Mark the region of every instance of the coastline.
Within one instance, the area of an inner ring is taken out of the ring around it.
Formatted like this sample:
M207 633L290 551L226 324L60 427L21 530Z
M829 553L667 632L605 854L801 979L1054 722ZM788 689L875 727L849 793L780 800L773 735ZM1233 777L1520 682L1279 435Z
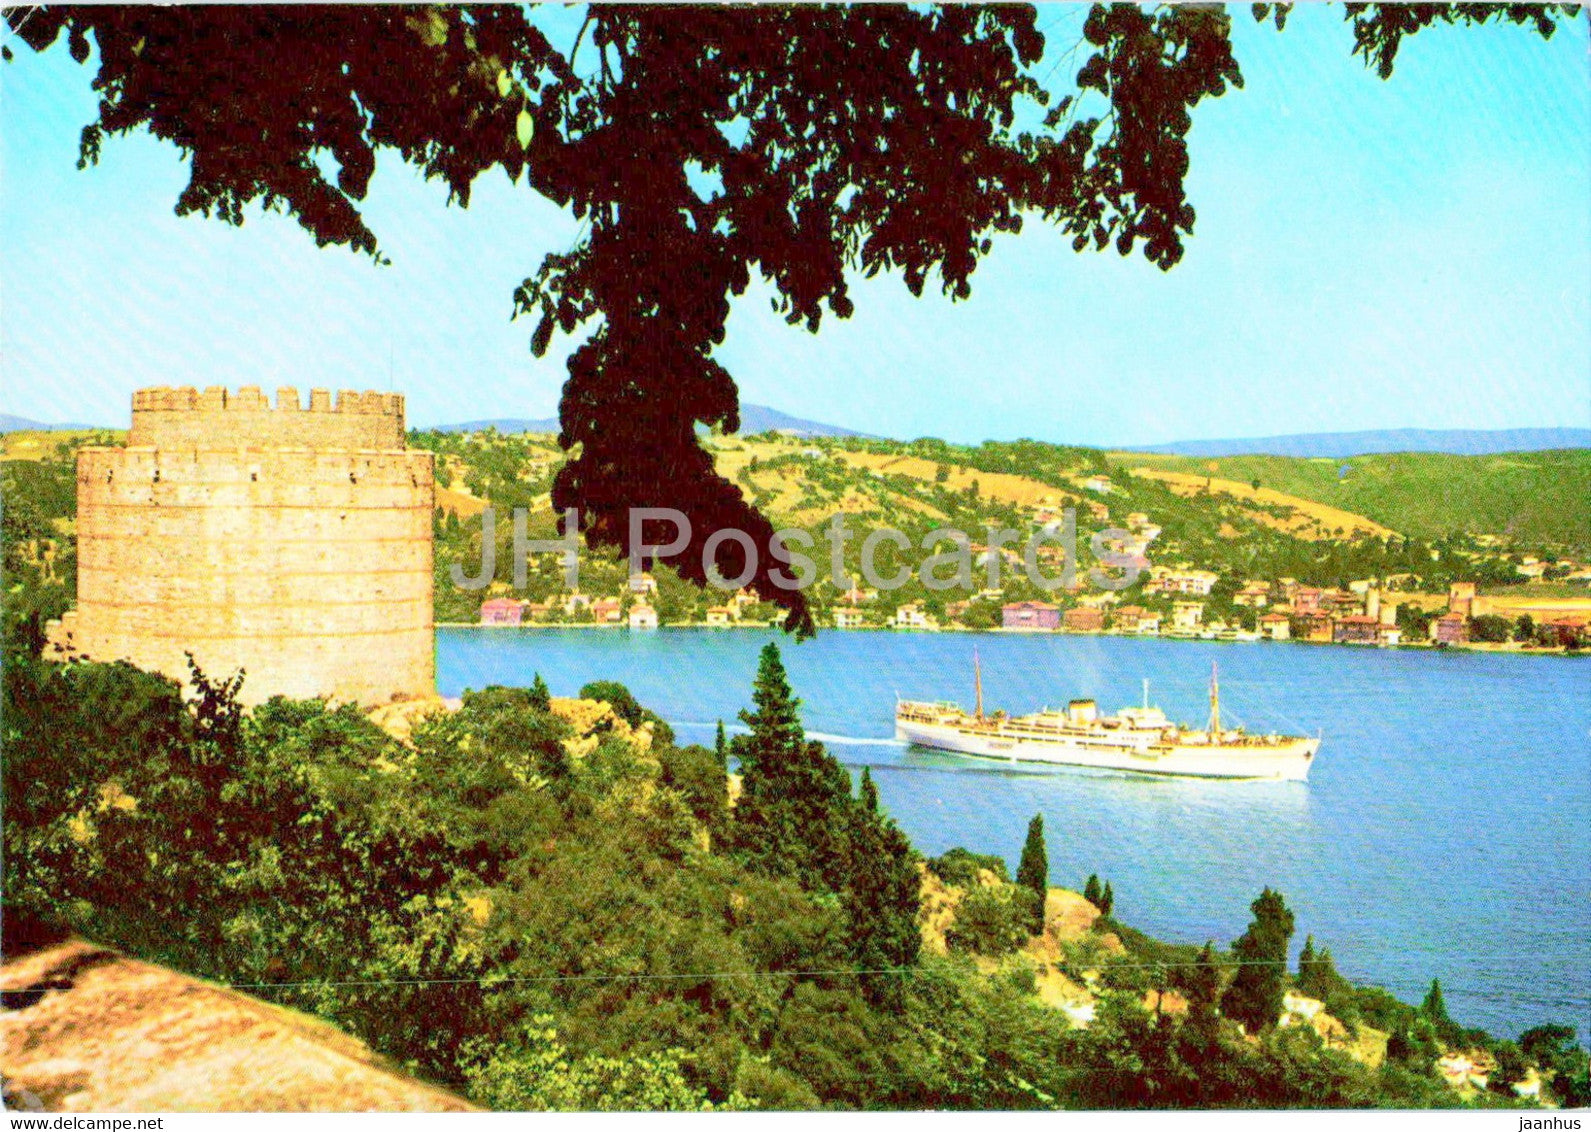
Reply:
M1361 651L1464 652L1527 656L1581 657L1591 655L1591 650L1570 650L1564 646L1526 647L1518 642L1474 642L1437 644L1427 641L1405 642L1394 645L1290 639L1280 641L1264 638L1254 640L1192 634L1148 634L1037 628L904 627L880 626L822 627L821 633L959 634L1081 638L1112 638L1160 641L1191 641L1230 645L1291 645ZM623 623L563 622L534 622L515 624L435 621L434 629L525 630L531 631L572 630L648 633L679 629L720 631L724 632L779 629L778 622L741 622L730 624L711 624L703 622L672 622L648 629L631 629Z

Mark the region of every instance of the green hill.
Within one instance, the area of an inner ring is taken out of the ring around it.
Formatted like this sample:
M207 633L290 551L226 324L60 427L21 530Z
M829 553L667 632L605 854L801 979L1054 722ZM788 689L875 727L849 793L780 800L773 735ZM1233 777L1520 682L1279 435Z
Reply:
M1368 455L1339 460L1265 456L1211 458L1111 452L1111 463L1126 468L1146 467L1251 482L1258 479L1263 486L1360 514L1408 535L1428 540L1456 533L1499 535L1521 543L1543 543L1583 549L1591 543L1591 449L1564 450L1472 456L1426 453Z

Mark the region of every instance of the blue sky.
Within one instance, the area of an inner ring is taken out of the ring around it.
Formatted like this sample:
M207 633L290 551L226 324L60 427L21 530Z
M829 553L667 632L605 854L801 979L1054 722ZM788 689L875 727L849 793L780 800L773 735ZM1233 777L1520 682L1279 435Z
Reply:
M866 431L967 441L1018 436L1096 445L1393 427L1591 426L1591 56L1584 13L1546 45L1519 28L1435 29L1405 43L1394 78L1383 84L1350 55L1351 35L1337 11L1296 9L1284 34L1253 25L1245 5L1234 9L1237 51L1248 85L1196 110L1189 191L1199 219L1184 261L1170 273L1114 253L1075 255L1059 232L1037 223L1000 241L975 276L972 300L913 299L897 277L855 282L856 315L813 336L770 313L767 289L756 286L737 304L719 357L739 381L743 400ZM554 414L570 341L559 338L543 360L528 354L529 322L509 322L511 292L549 250L567 250L576 233L569 217L497 173L480 180L469 210L444 207L446 194L388 156L380 161L365 211L393 266L314 244L290 218L253 212L241 229L171 212L187 174L175 150L143 135L108 141L99 167L75 169L78 130L95 116L89 68L71 63L63 39L41 57L20 46L0 75L0 410L37 419L125 423L131 390L155 383L390 388L407 393L411 423ZM1052 58L1073 46L1080 9L1046 9Z

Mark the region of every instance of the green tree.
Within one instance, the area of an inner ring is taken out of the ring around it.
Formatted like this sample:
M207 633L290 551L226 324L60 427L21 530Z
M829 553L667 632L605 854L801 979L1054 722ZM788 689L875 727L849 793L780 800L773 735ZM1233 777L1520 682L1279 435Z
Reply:
M1190 1024L1213 1036L1216 1030L1222 990L1223 977L1212 942L1207 941L1194 964L1183 970L1178 981L1188 1000L1189 1010L1188 1019Z
M876 786L870 774L869 768L864 767L859 786L859 799L864 810L870 814L877 814L879 807L879 801Z
M995 854L975 854L962 847L954 847L939 857L931 859L927 862L929 869L947 884L965 888L969 888L980 883L980 870L988 870L1001 882L1009 881L1005 859Z
M1312 935L1308 935L1298 958L1298 974L1297 981L1298 989L1304 994L1319 997L1313 990L1316 967L1318 960L1314 947Z
M1102 893L1100 881L1097 874L1090 874L1084 886L1083 895L1088 902L1098 907L1101 903Z
M1526 1030L1520 1035L1519 1045L1524 1055L1551 1075L1550 1088L1556 1099L1565 1107L1580 1108L1591 1106L1591 1057L1584 1047L1575 1044L1576 1031L1572 1026L1551 1023Z
M512 1040L504 1042L471 1041L461 1058L472 1096L484 1105L503 1111L602 1111L606 1112L743 1110L755 1106L737 1093L722 1106L714 1106L705 1089L691 1081L686 1051L679 1049L617 1057L594 1056L574 1057L560 1039L551 1015L538 1015Z
M1329 949L1323 948L1317 951L1314 946L1312 936L1308 936L1299 957L1298 963L1297 988L1304 994L1327 1003L1332 1012L1340 1017L1339 1010L1351 1011L1352 1004L1345 997L1353 988L1337 971Z
M548 711L551 707L551 698L549 689L540 673L536 672L530 689L529 698L530 706L541 711Z
M1438 979L1433 979L1430 987L1420 1006L1420 1012L1434 1024L1440 1028L1451 1024L1451 1019L1446 1009L1444 996Z
M795 879L804 889L838 896L847 912L849 953L864 970L888 971L914 964L920 942L916 921L919 888L911 845L887 816L852 797L850 775L820 744L806 739L778 647L770 642L762 651L752 695L754 710L741 713L749 731L729 744L741 767L742 789L734 809L731 838L736 851L755 871ZM887 977L866 983L874 996L896 993L899 981Z
M1114 903L1113 887L1107 879L1101 892L1100 907L1102 915L1109 917L1113 915Z
M600 680L587 683L581 688L579 694L580 698L595 700L606 703L612 708L615 714L633 728L638 728L647 723L651 725L655 743L659 746L672 746L675 740L672 728L658 715L640 704L626 686L616 681Z
M1028 921L1031 934L1042 934L1044 925L1044 914L1048 888L1048 863L1044 835L1043 815L1039 812L1030 820L1017 871L1016 883L1030 894L1032 908Z
M645 711L626 686L616 681L601 680L589 682L580 688L579 698L607 703L618 717L624 719L631 727L638 727L645 718Z
M1243 1024L1250 1033L1256 1033L1275 1024L1281 1014L1290 940L1294 930L1294 919L1281 894L1266 887L1251 906L1254 918L1245 933L1234 942L1232 950L1238 968L1223 998L1222 1009L1225 1014Z

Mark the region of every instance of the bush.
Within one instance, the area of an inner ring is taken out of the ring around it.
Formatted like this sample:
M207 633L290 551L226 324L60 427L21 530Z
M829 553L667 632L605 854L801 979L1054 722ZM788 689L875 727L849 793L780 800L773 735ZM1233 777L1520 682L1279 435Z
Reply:
M653 726L654 746L674 746L675 736L670 726L660 717L651 711L642 707L625 685L615 681L602 680L588 683L580 689L579 698L594 700L606 703L614 710L615 714L633 728L639 728L643 723L650 722Z
M662 783L679 791L686 800L694 816L711 830L718 831L727 816L728 794L727 775L722 757L697 744L682 748L666 748L660 754Z
M1003 882L1009 881L1005 860L995 855L976 854L964 848L954 847L939 857L927 860L927 867L946 884L969 888L979 884L979 869L987 869Z
M946 933L946 942L954 950L992 956L1002 955L1016 950L1027 941L1033 914L1033 898L1031 892L1010 885L984 886L980 885L968 892L956 909L954 921Z

